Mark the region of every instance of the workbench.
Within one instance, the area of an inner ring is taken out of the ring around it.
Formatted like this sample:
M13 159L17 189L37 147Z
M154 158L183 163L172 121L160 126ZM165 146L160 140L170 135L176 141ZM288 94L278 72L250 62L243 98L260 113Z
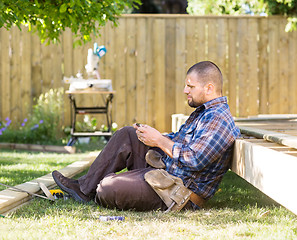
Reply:
M72 146L76 142L78 138L83 137L103 136L108 139L112 136L112 116L111 112L112 102L115 92L116 91L103 90L99 90L92 88L87 88L89 89L66 91L66 94L68 94L70 100L71 122L71 139L68 141L67 146ZM75 126L76 128L76 119L78 114L105 114L108 131L99 131L85 132L87 131L80 132L76 131ZM87 106L89 107L78 106L76 102L75 95L81 95L90 96L95 94L101 95L101 97L105 97L105 101L103 106Z

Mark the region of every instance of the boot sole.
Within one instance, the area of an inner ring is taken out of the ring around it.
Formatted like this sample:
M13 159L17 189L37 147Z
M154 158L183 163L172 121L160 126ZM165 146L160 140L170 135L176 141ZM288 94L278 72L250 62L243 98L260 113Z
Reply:
M52 174L52 176L57 185L64 191L68 193L69 195L75 199L75 201L82 203L86 203L88 202L83 199L73 190L64 186L55 176L54 174L55 170Z

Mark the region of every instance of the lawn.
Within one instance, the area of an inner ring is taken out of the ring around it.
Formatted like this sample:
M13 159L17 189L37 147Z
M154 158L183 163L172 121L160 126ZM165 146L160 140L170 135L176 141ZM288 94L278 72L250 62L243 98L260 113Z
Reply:
M295 215L279 205L232 172L230 170L224 178L219 190L203 209L198 211L187 211L165 214L159 211L149 212L119 211L102 208L94 203L86 204L79 204L70 199L65 201L59 200L53 203L43 199L36 198L14 213L0 219L0 239L229 239L297 239L297 219ZM81 159L87 152L73 155L44 153L35 153L8 151L2 152L0 154L1 160L1 181L13 178L20 180L19 175L24 171L35 178L58 168L59 169L72 162ZM126 216L125 221L102 221L98 220L99 215ZM8 184L18 183L17 180L8 180ZM30 169L29 165L34 162L35 167ZM3 168L6 176L2 178ZM10 171L7 167L11 166Z

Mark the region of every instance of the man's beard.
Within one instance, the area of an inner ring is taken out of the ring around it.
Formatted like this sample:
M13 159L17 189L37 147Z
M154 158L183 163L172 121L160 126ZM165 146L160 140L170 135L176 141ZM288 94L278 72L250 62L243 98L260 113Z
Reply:
M202 105L206 102L203 97L199 102L194 102L193 99L188 100L188 105L193 108L196 108Z

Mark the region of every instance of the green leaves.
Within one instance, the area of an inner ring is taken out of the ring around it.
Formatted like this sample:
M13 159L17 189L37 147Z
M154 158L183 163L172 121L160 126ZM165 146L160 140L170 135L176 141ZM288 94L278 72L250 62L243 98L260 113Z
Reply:
M91 40L91 35L94 34L94 38L100 34L100 30L109 20L116 24L117 18L121 14L125 8L131 8L136 4L140 4L141 0L65 0L61 1L45 0L25 0L19 1L1 0L0 5L0 28L4 27L9 30L14 24L19 27L23 24L29 25L32 32L37 32L42 42L59 42L59 38L65 28L70 28L75 35L76 39L73 41L80 45Z
M67 10L67 6L64 2L64 4L62 4L59 10L60 13L65 13Z

